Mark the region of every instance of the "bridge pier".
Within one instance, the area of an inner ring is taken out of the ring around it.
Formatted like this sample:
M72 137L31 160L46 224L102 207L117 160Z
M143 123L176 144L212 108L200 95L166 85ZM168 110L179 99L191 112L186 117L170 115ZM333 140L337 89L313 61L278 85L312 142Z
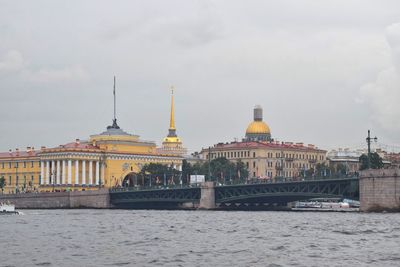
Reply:
M210 209L214 209L216 208L215 197L215 187L214 182L206 182L201 184L201 196L199 205L199 209L210 210Z
M382 170L368 170L361 172L360 179L360 210L364 212L396 211L399 212L400 210L400 169L386 169Z

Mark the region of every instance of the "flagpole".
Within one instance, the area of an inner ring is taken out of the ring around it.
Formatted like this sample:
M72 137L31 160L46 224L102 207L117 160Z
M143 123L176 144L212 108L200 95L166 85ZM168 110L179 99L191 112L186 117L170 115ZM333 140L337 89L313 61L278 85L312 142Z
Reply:
M114 121L116 121L116 78L114 75L114 86L113 90L114 100Z

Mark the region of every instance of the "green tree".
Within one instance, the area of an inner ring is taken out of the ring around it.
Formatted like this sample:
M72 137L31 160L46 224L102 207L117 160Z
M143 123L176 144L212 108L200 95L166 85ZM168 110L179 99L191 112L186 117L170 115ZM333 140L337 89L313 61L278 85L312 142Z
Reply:
M331 171L329 167L324 163L317 163L315 168L316 170L316 176L321 177L328 177L331 173Z
M2 193L3 193L5 185L5 179L6 178L2 177L0 179L0 186Z
M347 166L344 164L343 163L339 163L339 165L338 163L336 167L335 174L336 176L341 177L345 176L347 173Z
M240 160L237 162L236 163L235 170L235 174L234 176L238 182L242 182L246 180L248 178L249 174L249 172L245 164Z
M314 174L315 170L314 172L314 168L311 168L307 170L306 169L305 174L306 178L312 178Z
M179 180L181 176L181 172L171 167L169 167L165 165L157 163L151 163L144 166L139 174L140 177L143 182L143 185L160 185L164 183L164 178L166 178L168 184L172 183L177 185L180 181Z
M382 159L379 155L378 153L374 152L375 153L371 153L370 166L371 169L379 169L383 168L383 163ZM360 156L359 160L361 164L360 166L360 170L364 170L368 168L368 155L364 154Z

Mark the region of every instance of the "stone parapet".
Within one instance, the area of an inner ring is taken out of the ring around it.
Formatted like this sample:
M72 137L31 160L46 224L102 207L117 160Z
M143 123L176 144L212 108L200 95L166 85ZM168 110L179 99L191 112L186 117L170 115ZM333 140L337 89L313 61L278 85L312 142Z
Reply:
M108 189L101 189L101 190L69 192L41 193L34 193L14 194L0 195L0 202L6 202L8 201L15 205L16 209L58 209L81 208L94 208L103 209L110 208L110 198Z
M360 210L364 212L395 211L400 211L400 169L382 169L378 170L367 170L360 173Z

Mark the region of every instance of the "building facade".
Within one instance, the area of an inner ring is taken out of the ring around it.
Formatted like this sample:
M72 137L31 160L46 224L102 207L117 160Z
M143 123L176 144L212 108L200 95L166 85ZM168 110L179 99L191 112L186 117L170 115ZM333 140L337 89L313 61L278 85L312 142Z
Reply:
M338 169L344 169L345 173L342 174L345 175L355 175L359 172L361 164L359 159L360 157L364 152L364 150L351 150L347 148L343 149L340 148L336 150L332 150L327 153L327 159L329 163L329 166L335 170L336 173L340 170Z
M317 163L324 163L326 160L326 151L318 149L313 145L304 146L302 143L280 142L266 142L244 141L242 142L220 143L208 149L202 149L201 154L203 160L214 159L223 157L233 162L242 161L248 169L250 178L272 179L281 178L300 178L303 172L311 169L315 169Z
M144 183L144 179L139 179L140 172L145 164L158 163L181 170L183 158L177 153L172 153L168 150L158 151L155 143L140 140L139 136L127 133L118 126L114 108L114 116L113 123L102 133L90 136L89 140L83 141L79 140L52 148L42 147L39 151L29 147L24 151L15 150L0 154L0 178L4 178L5 182L4 193L31 192L70 191L94 190L103 187L108 188L126 186L135 186ZM178 145L180 141L177 136L170 136L175 140ZM175 127L170 127L170 133L174 134ZM114 88L114 104L116 103ZM173 110L171 116L173 126Z
M269 126L263 121L262 108L257 105L254 110L254 121L249 124L246 131L246 136L241 142L221 143L214 145L209 148L202 149L199 156L203 160L211 160L223 157L233 162L242 161L248 169L250 178L268 179L273 180L280 178L296 179L301 177L304 171L315 169L317 163L326 163L326 151L319 149L313 145L304 145L303 143L283 142L273 141Z

